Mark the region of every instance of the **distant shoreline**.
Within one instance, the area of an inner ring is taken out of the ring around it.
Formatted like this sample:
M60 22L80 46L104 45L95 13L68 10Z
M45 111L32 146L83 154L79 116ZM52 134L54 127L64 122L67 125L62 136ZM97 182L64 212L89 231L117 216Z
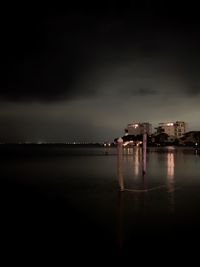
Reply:
M113 143L110 143L109 146L104 143L95 142L93 143L0 143L0 147L13 146L21 146L19 147L25 146L29 147L34 146L34 147L38 146L55 146L78 147L105 147L103 148L117 147L117 144ZM148 145L147 148L164 148L166 147L183 148L200 149L199 147L192 146L188 145L187 146L181 145L165 144L167 145ZM123 148L125 149L138 147L136 146L127 146Z
M85 143L87 144L81 143L75 143L77 144L71 143L0 143L0 146L104 146L104 144L102 143L98 143L98 142L96 143Z

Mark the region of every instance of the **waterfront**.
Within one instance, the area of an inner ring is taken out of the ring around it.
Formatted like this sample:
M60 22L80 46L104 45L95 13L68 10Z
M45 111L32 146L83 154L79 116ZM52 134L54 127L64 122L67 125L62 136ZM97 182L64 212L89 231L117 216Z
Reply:
M134 251L138 253L143 246L147 246L148 250L152 249L152 242L156 242L158 248L162 243L163 247L170 243L171 248L176 246L185 248L195 240L199 239L200 205L200 157L192 148L176 148L172 147L160 148L149 148L147 155L147 172L145 176L142 175L142 153L141 148L127 148L123 150L123 156L119 159L116 148L91 147L43 146L16 146L1 150L1 215L3 226L2 239L6 248L13 251L18 250L36 255L44 252L44 247L50 254L59 248L59 253L67 256L84 252L86 258L89 252L100 257L107 255L124 255ZM124 179L125 191L119 192L119 179Z

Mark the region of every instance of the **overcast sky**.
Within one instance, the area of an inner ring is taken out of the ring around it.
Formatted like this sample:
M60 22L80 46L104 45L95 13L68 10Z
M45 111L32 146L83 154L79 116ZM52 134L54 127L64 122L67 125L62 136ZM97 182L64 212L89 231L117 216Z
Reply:
M187 122L190 130L200 130L199 114L200 110L200 23L198 7L185 5L179 6L163 4L155 7L150 4L141 6L136 5L134 0L127 2L126 6L118 5L111 1L106 4L99 2L99 7L83 6L77 5L63 8L51 7L27 6L5 7L1 20L1 62L0 97L0 142L37 141L56 142L79 141L111 141L115 138L124 134L124 129L129 122L150 122L155 126L160 122L182 120Z

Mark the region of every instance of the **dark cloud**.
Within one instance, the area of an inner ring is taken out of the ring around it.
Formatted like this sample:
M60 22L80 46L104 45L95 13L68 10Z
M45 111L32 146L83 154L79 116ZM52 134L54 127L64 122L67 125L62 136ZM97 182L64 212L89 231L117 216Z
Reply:
M194 7L190 3L170 6L168 2L154 6L150 2L146 4L133 1L117 4L116 1L98 2L98 7L93 8L84 1L82 5L76 2L73 6L68 6L62 9L48 3L46 7L17 4L2 10L1 23L1 55L0 68L1 72L0 85L0 123L2 131L0 138L4 140L40 140L64 140L78 138L94 139L118 136L129 121L155 121L160 122L171 119L192 121L194 126L198 124L199 104L200 88L199 76L200 66L200 29L199 8Z
M84 52L92 32L91 22L95 21L94 17L83 15L78 12L72 13L66 12L66 14L51 11L49 15L33 9L25 12L17 12L14 14L10 13L5 19L4 24L6 28L2 34L3 46L1 52L2 56L1 64L0 98L15 101L32 101L36 100L47 101L78 98L93 94L92 90L85 87L76 88L76 83L84 74L85 69L90 61L89 55L86 59Z
M189 20L192 10L187 11L187 17L184 16L186 9L182 14L180 9L172 8L168 6L162 7L162 5L155 7L148 4L141 6L129 1L127 7L110 4L105 7L102 3L98 9L80 6L59 10L50 6L46 9L28 8L25 13L19 6L16 12L7 12L3 18L5 27L2 36L3 44L1 66L2 79L0 81L0 98L15 101L54 101L66 99L70 100L90 96L97 93L95 86L89 86L90 78L87 70L98 69L98 65L104 63L112 67L126 60L145 59L153 61L155 56L160 57L167 54L176 57L178 50L185 52L185 44L177 46L177 32L181 41L195 36L198 28L195 19ZM154 90L141 88L132 93L144 96L155 94ZM87 81L81 85L83 79L87 72ZM184 56L182 60L184 66L187 62ZM191 24L195 25L191 33ZM193 51L195 56L200 54ZM198 44L194 50L197 51Z
M119 95L123 95L123 96L128 98L129 97L133 96L133 97L137 96L135 97L148 97L152 96L159 95L159 91L155 89L142 87L140 88L135 89L133 84L133 87L127 88L129 87L124 88L119 90Z
M138 89L134 91L133 90L133 95L145 96L154 95L158 94L158 91L153 89L144 88L140 88Z
M188 87L185 91L187 96L192 97L199 97L200 95L200 83L195 85L191 85L193 84L191 83L190 87Z

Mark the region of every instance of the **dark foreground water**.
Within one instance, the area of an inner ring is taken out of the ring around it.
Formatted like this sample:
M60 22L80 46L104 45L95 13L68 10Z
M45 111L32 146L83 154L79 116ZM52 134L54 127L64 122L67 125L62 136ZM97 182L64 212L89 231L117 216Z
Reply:
M2 146L0 148L0 162L1 180L0 187L1 237L2 253L8 260L13 259L26 260L27 265L42 256L43 262L64 259L67 263L71 258L74 264L77 260L95 264L107 258L118 260L128 260L132 262L150 260L156 261L160 255L164 261L171 261L174 256L181 259L190 254L190 261L198 254L200 231L200 157L193 149L168 147L159 149L153 148L149 149L147 156L147 174L142 176L142 154L140 148L124 149L123 156L118 157L116 148L78 147L30 145L22 146ZM120 192L118 183L123 180L125 188L125 192Z

